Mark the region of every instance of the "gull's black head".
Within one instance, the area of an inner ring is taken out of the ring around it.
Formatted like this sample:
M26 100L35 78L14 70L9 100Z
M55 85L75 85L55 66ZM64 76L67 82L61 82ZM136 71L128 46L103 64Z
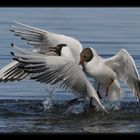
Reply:
M56 54L57 52L58 56L61 56L61 51L63 47L68 46L65 44L58 44L56 47Z
M50 51L56 52L58 56L61 56L61 51L63 47L67 46L67 44L59 44L55 47L50 47Z
M84 48L80 54L80 60L79 64L83 65L85 61L86 62L89 62L91 59L92 61L92 59L94 56L92 51L91 48Z
M62 47L67 46L67 44L59 44L55 47L62 49Z

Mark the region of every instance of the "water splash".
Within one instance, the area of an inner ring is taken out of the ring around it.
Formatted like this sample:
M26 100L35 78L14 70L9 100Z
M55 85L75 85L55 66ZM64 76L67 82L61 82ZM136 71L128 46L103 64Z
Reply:
M52 108L53 104L53 99L54 87L49 85L48 86L48 93L47 97L43 102L44 109L48 111Z
M85 109L87 106L85 102L81 100L78 100L80 101L76 101L78 102L71 105L69 105L67 109L66 109L64 113L68 113L77 114L83 113L85 110Z
M43 105L45 110L50 110L52 106L52 99L49 97L47 97L47 99L43 101Z
M105 107L107 111L116 111L120 109L121 108L121 104L120 101L110 101L106 99L103 99L101 102Z

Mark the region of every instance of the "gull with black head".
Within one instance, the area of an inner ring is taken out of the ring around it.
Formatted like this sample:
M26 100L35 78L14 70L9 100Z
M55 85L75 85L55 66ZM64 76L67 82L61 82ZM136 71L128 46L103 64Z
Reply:
M117 100L121 98L123 92L121 87L119 81L120 80L126 83L129 87L132 92L132 93L139 101L140 97L140 80L138 71L135 64L134 60L130 54L124 49L121 49L117 54L110 58L104 59L100 56L97 53L93 48L86 48L84 49L83 49L80 55L80 60L79 64L83 65L84 66L84 70L98 82L98 88L97 92L100 98L102 98L102 97L99 90L101 85L105 88L105 96L109 96L110 100Z

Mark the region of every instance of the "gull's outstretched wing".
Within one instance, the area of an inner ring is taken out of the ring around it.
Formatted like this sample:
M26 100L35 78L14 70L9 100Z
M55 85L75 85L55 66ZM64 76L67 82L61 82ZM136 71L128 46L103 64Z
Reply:
M101 103L99 99L95 89L94 88L88 80L85 75L81 67L75 63L75 61L70 60L64 57L56 56L49 56L41 54L31 52L27 53L23 49L16 47L15 48L17 51L17 53L12 53L12 56L13 54L15 60L16 60L20 63L24 64L23 70L24 69L27 73L31 73L36 74L35 76L31 76L31 79L33 79L40 82L48 84L56 84L60 86L63 89L67 91L70 91L81 96L86 97L92 97L94 100L97 106L98 106L103 110L105 111L104 107Z
M14 61L10 63L4 67L0 70L0 82L7 82L11 81L10 82L22 80L28 77L30 74L25 72L23 68L22 70L23 64L20 63L16 61Z
M16 36L20 36L19 37L24 40L29 44L33 46L33 51L39 53L43 54L48 53L49 47L55 47L59 44L67 44L68 48L69 46L72 52L74 57L77 59L77 57L80 53L82 50L82 46L80 42L76 39L65 35L53 33L51 32L33 27L17 22L15 22L16 25L11 27L10 31L14 32Z
M105 59L105 61L106 65L107 65L116 72L119 79L120 80L121 80L128 84L129 87L132 91L136 97L138 97L139 100L140 98L140 81L139 74L133 59L129 53L124 49L121 49L116 55L108 59Z

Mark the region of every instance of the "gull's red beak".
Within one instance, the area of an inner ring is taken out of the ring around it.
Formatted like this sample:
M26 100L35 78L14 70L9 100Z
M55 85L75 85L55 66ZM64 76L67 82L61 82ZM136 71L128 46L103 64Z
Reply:
M80 60L79 65L83 65L82 66L84 65L84 61L83 57L80 56Z

